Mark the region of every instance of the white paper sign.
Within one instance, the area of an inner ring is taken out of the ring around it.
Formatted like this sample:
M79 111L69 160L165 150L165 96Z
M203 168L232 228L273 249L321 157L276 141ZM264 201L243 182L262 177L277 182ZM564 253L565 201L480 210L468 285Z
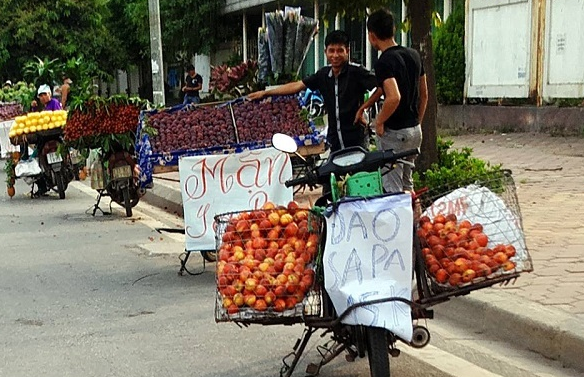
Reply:
M13 146L10 141L9 134L10 129L14 123L14 120L0 122L0 157L4 158L8 156L8 153L12 152L16 152L20 150L20 146Z
M372 199L341 203L333 214L326 219L327 227L327 236L323 262L325 279L325 289L330 296L337 312L341 314L349 306L356 303L391 297L401 297L411 301L413 264L412 259L413 214L410 194L399 194ZM348 324L359 324L386 328L406 341L410 341L412 337L412 322L410 305L396 301L391 301L386 303L365 306L352 311L342 322Z
M292 178L292 169L289 156L273 148L255 150L234 154L196 156L184 157L179 160L179 172L184 213L186 249L190 251L195 250L215 250L215 234L213 229L214 215L234 211L256 209L262 207L266 201L285 205L293 199L293 190L284 186L285 181Z
M467 220L473 223L479 223L483 225L483 231L489 238L488 247L493 247L498 244L512 244L516 250L516 256L510 259L516 262L516 271L529 271L534 270L527 249L524 233L522 229L519 217L510 210L502 199L487 188L473 184L456 190L436 200L424 213L432 219L438 214L456 214L458 221Z

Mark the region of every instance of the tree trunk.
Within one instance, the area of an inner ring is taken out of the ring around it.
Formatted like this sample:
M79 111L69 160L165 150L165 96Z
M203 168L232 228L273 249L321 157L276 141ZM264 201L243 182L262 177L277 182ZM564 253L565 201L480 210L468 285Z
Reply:
M412 47L420 52L427 78L428 90L428 104L422 124L423 142L422 141L421 153L416 162L416 170L423 172L427 170L431 164L438 161L437 140L437 128L436 123L437 111L436 87L433 63L433 52L431 31L432 25L432 13L434 0L417 0L415 1L408 1L408 11L411 22L411 27Z

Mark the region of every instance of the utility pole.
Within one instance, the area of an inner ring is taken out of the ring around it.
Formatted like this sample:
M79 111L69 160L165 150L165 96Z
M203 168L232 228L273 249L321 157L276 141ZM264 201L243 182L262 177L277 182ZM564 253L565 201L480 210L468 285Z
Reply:
M163 76L164 75L163 66L162 47L160 21L159 0L148 0L149 12L150 35L151 55L152 80L153 96L153 101L155 105L164 105L165 103L164 83Z

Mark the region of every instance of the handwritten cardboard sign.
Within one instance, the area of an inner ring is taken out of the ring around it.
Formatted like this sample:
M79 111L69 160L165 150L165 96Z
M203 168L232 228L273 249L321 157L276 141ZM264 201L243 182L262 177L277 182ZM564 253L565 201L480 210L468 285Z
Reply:
M336 211L326 219L327 235L323 260L325 280L325 288L330 296L337 312L342 314L348 306L356 303L391 297L400 297L411 300L413 263L412 257L413 217L411 198L410 194L399 194L379 198L341 203ZM385 303L365 306L352 311L342 322L349 324L359 324L386 328L408 342L412 337L411 308L407 304L395 301Z
M182 157L179 161L179 172L184 213L186 250L215 250L215 234L213 229L214 215L222 213L261 208L266 201L286 205L293 198L293 190L284 186L285 181L292 178L292 169L289 156L273 148L253 150L235 154Z
M473 184L457 189L435 201L424 213L432 219L438 214L456 214L458 221L465 220L483 225L483 231L489 238L488 247L493 247L498 244L512 244L516 250L516 256L511 258L516 264L516 271L532 271L533 267L527 248L519 214L512 211L500 197L487 188Z

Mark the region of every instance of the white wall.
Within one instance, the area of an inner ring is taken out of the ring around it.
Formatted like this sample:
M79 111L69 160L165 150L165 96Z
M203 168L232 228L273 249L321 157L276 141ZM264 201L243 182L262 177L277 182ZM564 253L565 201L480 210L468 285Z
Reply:
M208 93L209 91L210 69L211 71L210 58L208 55L195 55L194 59L194 63L195 69L198 74L202 76L203 80L203 85L202 92Z
M118 70L117 73L117 92L120 93L125 94L127 89L128 89L128 75L126 71Z

